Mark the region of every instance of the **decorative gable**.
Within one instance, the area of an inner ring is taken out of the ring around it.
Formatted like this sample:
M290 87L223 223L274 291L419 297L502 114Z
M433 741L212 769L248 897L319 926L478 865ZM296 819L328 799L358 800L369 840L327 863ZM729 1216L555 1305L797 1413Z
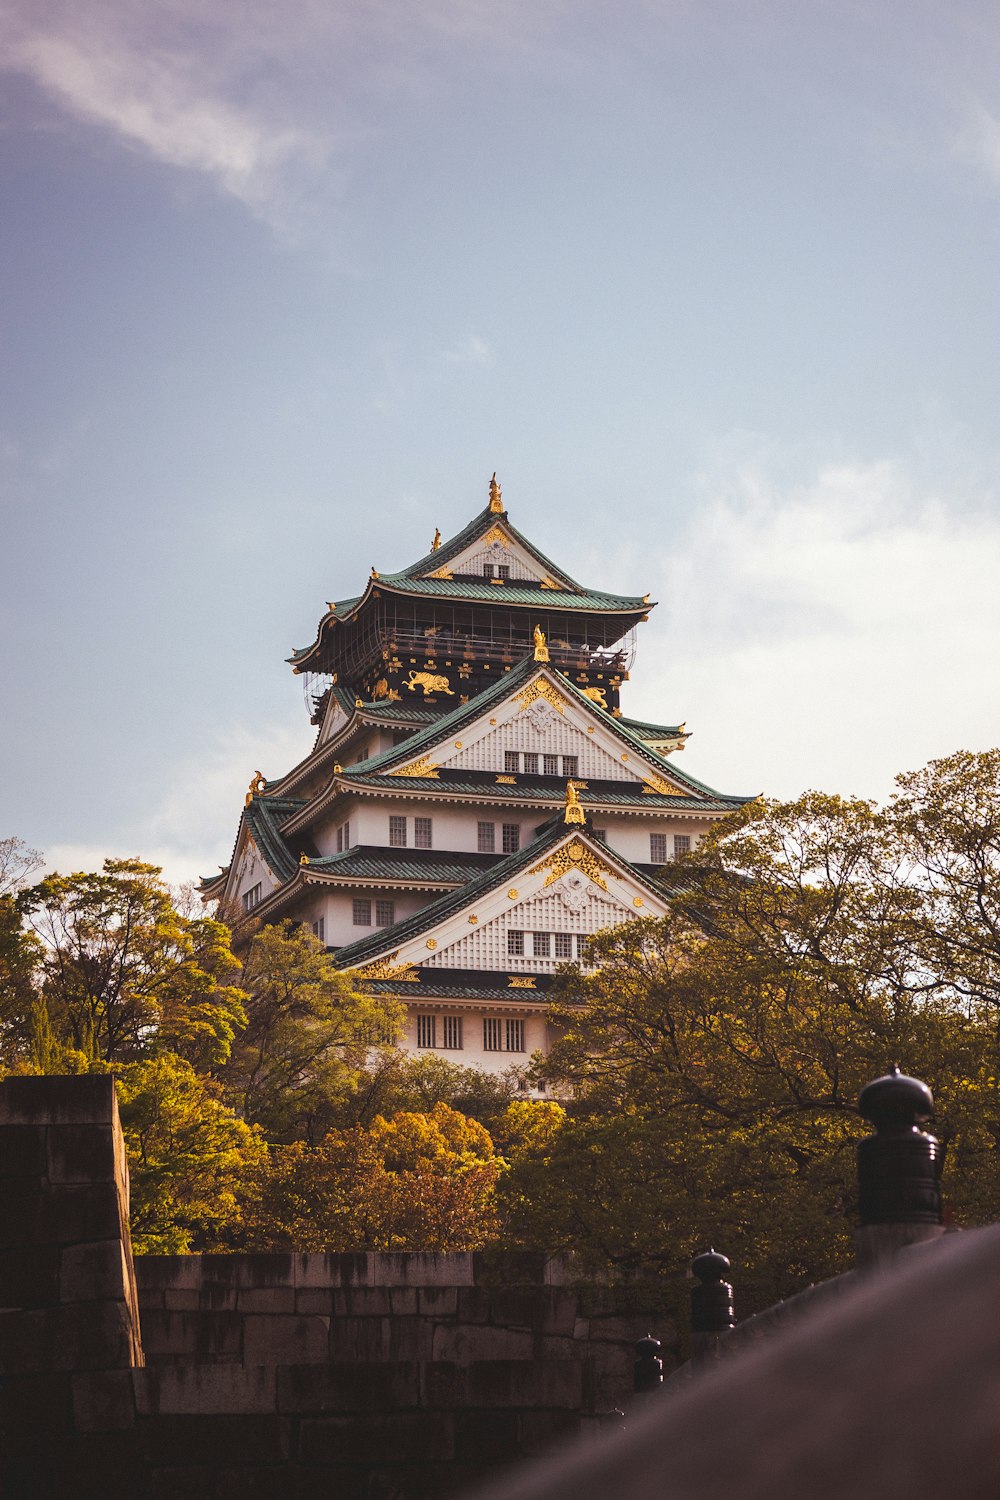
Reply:
M498 522L448 562L445 567L429 571L427 577L451 577L457 574L507 578L512 580L540 583L545 587L560 588L560 584L548 576L528 549L511 535L507 527Z

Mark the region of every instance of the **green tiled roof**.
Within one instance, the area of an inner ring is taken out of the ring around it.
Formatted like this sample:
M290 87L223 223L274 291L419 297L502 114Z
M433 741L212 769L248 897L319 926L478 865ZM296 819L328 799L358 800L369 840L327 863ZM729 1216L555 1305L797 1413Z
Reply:
M529 975L536 979L537 989L511 988L502 982L497 982L496 973L483 970L483 985L472 982L449 984L446 970L423 970L424 983L403 986L396 980L363 979L365 990L377 994L387 994L414 1002L432 998L445 1003L463 1001L504 1002L519 1006L527 1004L549 1005L549 990L543 987L548 975ZM443 976L442 981L438 983L438 975ZM339 953L333 956L339 960Z
M616 723L627 728L641 739L673 738L687 734L683 725L667 725L643 722L623 716L615 721Z
M544 609L545 613L555 613L561 610L644 613L654 606L637 596L622 596L575 587L575 591L546 589L518 581L508 581L498 586L485 581L412 578L405 574L381 575L378 585L387 591L434 597L531 606Z
M353 785L388 791L414 791L430 795L450 793L474 797L516 801L537 800L562 805L565 800L565 780L553 778L519 776L516 785L496 781L496 773L450 773L444 768L437 778L378 775L366 775L361 764L345 769L342 777ZM699 796L673 795L646 792L640 783L602 781L598 787L593 779L588 777L588 785L580 790L581 801L587 806L602 807L620 806L627 807L645 806L658 809L713 812L735 810L751 798L708 792Z
M309 868L311 872L318 871L356 882L391 879L460 884L482 871L493 867L502 861L503 856L456 851L399 849L376 846L356 846L340 854L312 859Z

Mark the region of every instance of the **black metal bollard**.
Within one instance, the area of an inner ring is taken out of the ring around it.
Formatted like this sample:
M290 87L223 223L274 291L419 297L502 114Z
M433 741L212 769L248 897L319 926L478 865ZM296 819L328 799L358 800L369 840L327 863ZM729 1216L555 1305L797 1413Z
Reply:
M634 1390L636 1394L646 1394L661 1389L663 1384L663 1362L660 1356L661 1342L650 1333L636 1342L635 1348L637 1357L634 1366Z
M730 1331L735 1323L732 1285L724 1278L731 1267L729 1259L712 1248L691 1260L691 1269L698 1281L691 1291L691 1333L698 1335L719 1335Z
M875 1126L876 1133L860 1143L857 1150L860 1218L861 1227L881 1225L939 1225L942 1220L940 1182L941 1157L938 1139L918 1127L933 1115L933 1096L926 1084L893 1068L890 1073L869 1083L860 1093L859 1112Z

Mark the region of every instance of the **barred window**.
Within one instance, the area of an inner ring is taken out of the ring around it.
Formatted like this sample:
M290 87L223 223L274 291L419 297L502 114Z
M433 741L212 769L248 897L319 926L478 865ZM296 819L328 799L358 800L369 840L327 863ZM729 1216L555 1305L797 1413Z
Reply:
M543 757L543 771L545 775L558 776L559 772L559 756L546 753Z
M595 840L605 844L608 842L608 829L595 829L593 831L593 836Z
M515 751L505 751L505 773L517 773L519 770L519 752Z
M353 926L371 926L371 899L354 898L353 903Z
M336 849L337 853L343 852L344 846L344 832L343 825L337 829L336 836Z
M348 821L343 826L343 831L344 851L350 849L351 845L351 833L350 822Z
M560 933L554 934L555 950L555 957L558 959L572 959L573 955L573 933Z
M395 920L394 907L394 901L385 899L375 901L375 926L381 928L392 926Z
M675 859L691 851L691 839L690 835L674 835L673 840L673 850Z
M562 757L562 775L566 778L575 778L578 774L578 757L574 755L572 756L567 755Z
M533 957L551 957L551 934L547 932L533 932Z
M507 1019L506 1024L506 1050L510 1052L525 1052L525 1024L523 1020L517 1019Z
M502 847L503 853L507 854L518 852L520 848L520 824L502 824Z
M432 819L428 817L414 817L414 847L419 848L430 849L432 845Z
M490 579L495 578L509 579L510 575L510 568L509 564L503 565L483 564L483 576Z
M582 960L585 956L586 948L589 934L575 934L576 948L576 954L577 958Z
M523 955L525 950L524 939L524 931L509 930L507 936L507 949L508 955L514 956Z
M491 853L495 852L495 825L491 822L480 821L477 825L477 844L478 852L484 852Z
M502 1022L500 1018L488 1017L483 1020L483 1030L484 1034L483 1043L485 1051L502 1051Z
M391 847L407 847L407 821L405 816L389 815L389 841Z
M312 933L321 943L325 943L325 917L320 917L312 922L311 927Z
M539 757L537 753L529 752L523 753L523 769L525 774L538 774L539 764Z
M417 1015L417 1047L422 1048L434 1048L436 1044L436 1016L432 1014L428 1015Z
M650 861L657 865L665 863L667 858L667 844L666 835L661 833L651 833L650 838Z
M244 913L249 913L261 900L262 886L259 882L242 894L242 902Z
M443 1033L442 1048L452 1050L461 1050L463 1046L463 1022L461 1016L444 1016L443 1021Z

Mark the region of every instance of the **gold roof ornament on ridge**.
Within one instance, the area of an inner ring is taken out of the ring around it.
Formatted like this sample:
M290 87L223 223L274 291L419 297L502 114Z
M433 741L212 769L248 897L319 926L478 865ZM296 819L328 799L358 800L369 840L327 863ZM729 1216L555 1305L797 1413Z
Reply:
M537 662L548 662L550 658L545 634L541 629L540 625L536 623L534 630L534 660Z
M584 824L586 816L584 809L580 802L576 784L570 779L566 787L566 799L564 815L564 823L569 824Z
M436 527L430 550L433 552L439 550L442 541L440 529Z
M258 769L254 774L250 782L247 794L245 800L245 805L249 806L256 796L261 795L266 784L266 779Z
M504 509L501 488L497 481L495 470L490 481L489 492L489 508L492 513L497 514L504 514Z

